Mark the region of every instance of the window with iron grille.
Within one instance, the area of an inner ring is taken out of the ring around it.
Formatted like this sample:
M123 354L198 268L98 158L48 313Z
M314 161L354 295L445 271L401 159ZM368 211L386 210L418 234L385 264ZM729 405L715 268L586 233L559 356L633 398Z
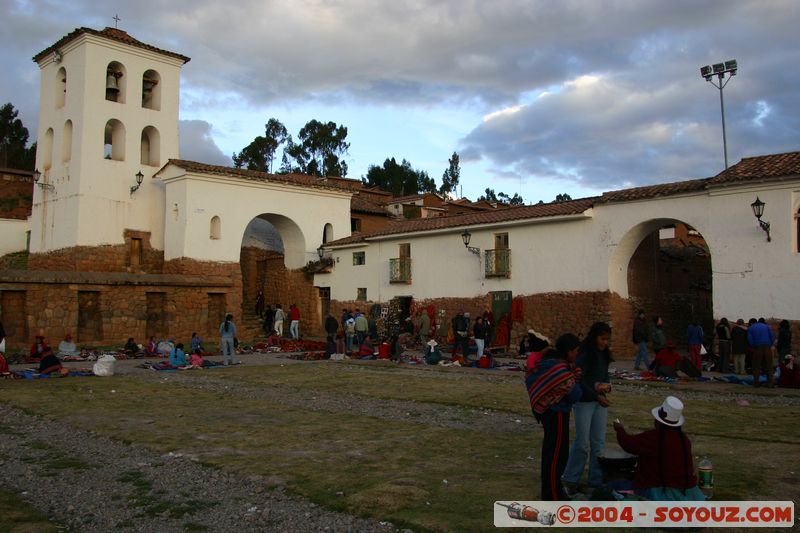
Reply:
M359 252L353 252L353 265L356 266L361 265L365 265L365 254L364 250Z
M367 288L357 288L357 301L366 301L367 299Z
M494 249L494 250L485 250L485 275L488 277L510 277L511 271L510 267L511 249Z

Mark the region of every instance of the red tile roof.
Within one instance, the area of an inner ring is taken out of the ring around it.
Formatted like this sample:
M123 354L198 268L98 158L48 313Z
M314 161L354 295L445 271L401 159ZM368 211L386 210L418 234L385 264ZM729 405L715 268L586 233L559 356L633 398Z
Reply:
M356 212L381 215L389 217L390 215L384 205L376 202L367 197L363 196L360 192L352 197L351 202L351 211Z
M758 182L778 180L784 178L795 178L800 176L800 152L791 152L780 154L775 154L745 158L714 177L691 180L605 192L601 198L600 202L609 202L628 201L653 198L688 193L707 189L711 187L738 184L745 182Z
M348 187L339 186L337 182L326 181L321 177L298 174L274 174L258 171L208 164L192 161L176 159L170 159L167 164L171 164L189 171L227 176L246 179L256 181L262 181L314 187L337 190L347 192L354 192Z
M709 181L711 185L724 185L748 181L764 181L789 177L797 177L800 173L800 151L744 158L740 162L717 175Z
M101 31L86 27L76 28L76 29L49 47L35 55L32 59L37 63L50 53L62 47L71 41L84 34L93 35L147 50L164 55L182 60L184 64L190 61L189 57L155 47L137 40L124 31L116 28L107 27Z
M709 178L691 180L661 184L604 192L601 197L600 202L617 202L639 200L686 193L705 189L708 182Z
M396 221L377 231L363 234L358 234L327 243L326 246L344 245L358 243L370 238L397 234L410 233L497 223L536 218L574 215L578 215L590 208L598 198L594 197L564 202L526 206L512 207L507 209L486 211L450 216Z

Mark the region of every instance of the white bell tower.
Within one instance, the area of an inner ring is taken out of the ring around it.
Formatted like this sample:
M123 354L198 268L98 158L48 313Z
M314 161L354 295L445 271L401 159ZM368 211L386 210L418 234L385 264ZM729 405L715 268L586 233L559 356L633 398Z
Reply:
M164 250L164 185L151 178L169 159L179 157L178 124L180 69L190 58L140 42L121 30L109 27L101 31L80 27L32 58L41 67L40 105L36 167L40 174L34 189L30 249L33 254L79 246L93 246L124 243L124 230L149 231L153 248Z

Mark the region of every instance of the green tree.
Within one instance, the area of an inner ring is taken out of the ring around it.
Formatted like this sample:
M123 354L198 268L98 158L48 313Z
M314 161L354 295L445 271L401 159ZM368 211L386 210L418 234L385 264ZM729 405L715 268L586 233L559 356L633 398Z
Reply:
M396 159L392 157L385 160L382 166L370 165L366 177L362 177L362 182L367 186L376 186L395 195L409 195L424 192L436 192L436 183L425 171L415 170L407 160L403 159L401 164L396 163Z
M520 195L516 193L512 196L510 196L503 192L496 193L492 188L486 188L484 195L478 198L478 201L486 200L492 202L502 202L513 206L520 205L524 205L524 200Z
M505 193L501 192L497 194L498 199L504 203L514 206L524 205L524 199L517 193L513 194L515 195L511 196Z
M459 183L460 176L459 155L455 151L449 161L449 166L444 172L442 178L442 183L438 191L443 194L456 193Z
M490 202L494 202L498 201L497 195L493 189L487 187L484 194L477 199L477 201L481 201L485 200Z
M270 118L265 126L265 136L258 136L238 154L233 154L233 161L236 168L241 168L245 167L250 170L257 170L265 172L272 172L272 167L276 151L289 138L288 133L285 127L281 122L274 118Z
M281 168L281 172L296 172L310 175L340 177L345 177L348 169L347 163L342 159L347 152L350 145L346 142L347 128L332 122L323 123L316 120L310 120L300 131L298 135L299 142L295 143L290 135L287 139Z
M0 107L0 167L24 170L34 170L36 150L36 142L28 147L29 132L18 117L18 112L10 102Z
M572 200L571 196L566 193L562 193L564 194L558 194L555 199L554 202L558 203L559 202L563 202Z

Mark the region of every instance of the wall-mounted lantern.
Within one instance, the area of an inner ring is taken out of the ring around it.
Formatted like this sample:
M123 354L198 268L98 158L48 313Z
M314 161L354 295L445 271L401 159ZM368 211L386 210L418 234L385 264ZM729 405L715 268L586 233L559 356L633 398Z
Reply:
M40 182L41 176L41 172L36 169L33 173L33 180L41 189L51 191L51 192L55 190L55 188L51 183Z
M476 255L480 258L480 249L478 248L469 246L471 238L471 233L466 228L462 234L461 233L462 240L467 250Z
M142 172L140 170L135 176L136 181L136 185L130 187L130 196L132 197L133 193L137 191L140 187L143 181L144 176Z
M767 236L767 241L771 243L770 228L770 223L765 221L761 220L764 211L765 203L763 202L757 197L755 201L750 205L752 209L754 215L757 219L760 226L765 232Z

